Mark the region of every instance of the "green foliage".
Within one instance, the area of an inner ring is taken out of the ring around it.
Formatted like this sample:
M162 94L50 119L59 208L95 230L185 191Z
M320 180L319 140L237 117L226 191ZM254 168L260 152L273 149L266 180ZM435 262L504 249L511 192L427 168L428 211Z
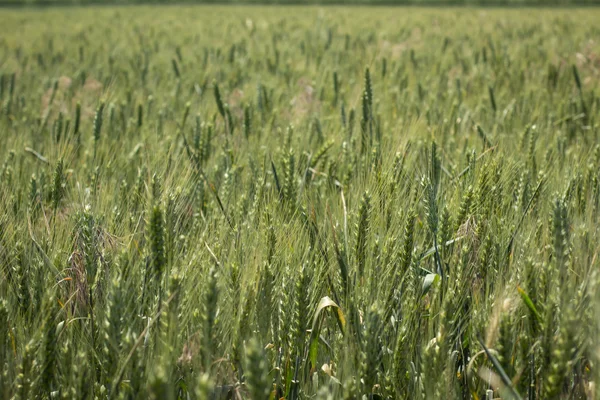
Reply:
M375 8L141 7L3 10L0 31L0 399L11 399L396 399L477 398L580 399L600 396L600 276L599 265L600 145L599 12L593 8L552 10Z

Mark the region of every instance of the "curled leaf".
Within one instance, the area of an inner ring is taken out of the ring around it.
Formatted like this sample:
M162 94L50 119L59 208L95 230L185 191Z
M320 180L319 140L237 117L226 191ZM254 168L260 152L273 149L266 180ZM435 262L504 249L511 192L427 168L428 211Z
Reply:
M440 279L439 275L434 273L428 273L424 278L422 288L422 296L424 296L430 289L432 285Z
M339 327L343 334L345 333L346 321L345 317L340 307L331 299L327 295L320 300L314 315L311 332L309 352L309 358L312 368L316 367L319 343L320 332L321 326L325 316L324 310L331 308L334 312Z

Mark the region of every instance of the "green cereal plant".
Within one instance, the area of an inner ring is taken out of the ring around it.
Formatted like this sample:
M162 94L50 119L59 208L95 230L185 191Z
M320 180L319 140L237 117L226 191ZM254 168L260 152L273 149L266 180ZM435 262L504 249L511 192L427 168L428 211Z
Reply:
M531 13L509 7L526 3L516 0L504 7L416 7L346 7L188 5L176 8L156 5L61 7L2 8L0 40L0 398L13 399L352 399L574 399L598 397L600 382L599 216L600 192L600 82L597 69L599 11L593 7L553 9L537 3Z

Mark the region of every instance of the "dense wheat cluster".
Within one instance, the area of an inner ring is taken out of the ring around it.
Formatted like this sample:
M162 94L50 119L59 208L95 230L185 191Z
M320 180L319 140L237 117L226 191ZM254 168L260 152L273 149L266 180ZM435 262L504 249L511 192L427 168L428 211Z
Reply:
M600 196L600 12L596 10L520 10L339 8L127 7L1 11L0 37L0 399L445 399L598 399L600 350L599 234Z

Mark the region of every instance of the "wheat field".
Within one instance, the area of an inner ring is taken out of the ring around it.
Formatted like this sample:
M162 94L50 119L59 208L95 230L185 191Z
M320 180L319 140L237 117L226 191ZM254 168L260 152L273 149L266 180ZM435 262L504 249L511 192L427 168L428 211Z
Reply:
M600 9L533 9L210 6L126 6L0 10L0 399L571 399L599 399L600 243Z

